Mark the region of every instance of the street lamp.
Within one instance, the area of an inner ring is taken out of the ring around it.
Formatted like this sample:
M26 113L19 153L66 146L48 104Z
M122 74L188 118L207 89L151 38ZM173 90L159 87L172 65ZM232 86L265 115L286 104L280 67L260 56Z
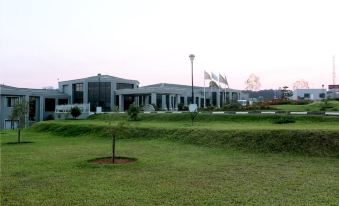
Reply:
M193 54L189 55L189 56L191 63L191 69L192 83L192 99L191 103L194 104L194 98L193 83L193 61L195 57L195 56L196 55Z
M101 79L101 73L99 73L98 76L99 87L98 92L98 102L97 107L100 107L100 94L101 84L100 79L101 81L100 77Z

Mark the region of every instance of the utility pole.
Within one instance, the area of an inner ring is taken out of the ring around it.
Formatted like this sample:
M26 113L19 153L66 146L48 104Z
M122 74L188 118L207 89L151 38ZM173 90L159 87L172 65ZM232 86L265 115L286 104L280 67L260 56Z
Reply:
M333 85L337 84L336 83L336 77L335 64L335 56L333 56L333 71L332 75L333 81Z

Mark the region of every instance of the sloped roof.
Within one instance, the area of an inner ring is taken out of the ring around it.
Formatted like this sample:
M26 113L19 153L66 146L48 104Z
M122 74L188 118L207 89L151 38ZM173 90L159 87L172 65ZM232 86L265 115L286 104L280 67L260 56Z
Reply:
M54 89L41 89L25 88L21 88L5 85L0 85L0 95L14 95L23 96L27 95L32 96L36 96L55 97L67 98L69 97L67 94L63 93L58 90Z
M123 81L134 81L138 83L140 82L138 80L126 79L122 78L109 75L102 75L101 74L100 79L104 80L105 79L113 79ZM98 75L94 76L92 76L78 79L74 79L70 80L60 81L60 83L70 82L73 81L77 81L86 80L93 79L97 80L98 79Z

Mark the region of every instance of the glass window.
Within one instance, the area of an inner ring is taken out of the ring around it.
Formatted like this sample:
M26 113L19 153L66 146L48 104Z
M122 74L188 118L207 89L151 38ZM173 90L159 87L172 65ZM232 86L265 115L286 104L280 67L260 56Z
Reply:
M320 93L319 96L319 98L325 98L325 93Z
M54 112L55 110L55 99L51 98L46 98L45 101L45 111L48 112Z
M58 99L58 105L64 105L68 104L68 99Z
M17 102L19 98L17 97L9 97L5 98L7 99L7 107L14 107L15 103Z
M305 93L304 96L304 98L310 98L310 94L309 93Z
M117 83L117 90L122 89L133 89L134 87L134 85L133 84L123 83Z
M37 119L37 102L38 98L33 96L30 96L29 99L29 120L32 121L36 121Z
M72 87L73 93L73 103L82 104L83 104L83 83L76 83L78 84L73 84L72 86L73 88Z
M88 85L88 101L90 102L91 106L91 111L95 111L96 107L101 106L103 111L110 111L111 109L111 83L109 82L100 82L89 82ZM100 84L100 88L99 86Z

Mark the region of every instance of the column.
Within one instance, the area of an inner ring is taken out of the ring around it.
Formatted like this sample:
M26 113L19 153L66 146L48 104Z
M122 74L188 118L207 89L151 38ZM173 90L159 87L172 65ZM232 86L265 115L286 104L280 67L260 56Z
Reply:
M176 101L175 110L178 110L178 104L182 103L180 101L180 95L176 95Z
M156 104L156 93L151 93L151 104L157 105Z
M170 111L171 110L173 109L173 96L171 93L169 96L169 103L168 101L169 104L168 106Z
M123 95L119 95L119 111L123 112L124 110L124 96Z
M187 106L188 106L187 101L187 96L185 96L184 99L184 105Z
M217 91L216 94L217 94L216 97L217 103L217 107L221 108L220 107L220 92Z
M166 96L164 93L162 96L162 104L161 108L164 110L167 110L166 100Z
M44 97L43 96L39 96L39 101L40 99L39 105L40 103L39 107L40 105L39 114L39 121L42 121L43 120L44 110Z
M197 103L199 109L201 106L201 97L198 97L198 105Z
M83 103L81 104L88 104L88 82L83 82Z
M145 96L145 105L148 105L149 103L149 95Z
M135 106L138 107L139 107L139 96L135 96Z

